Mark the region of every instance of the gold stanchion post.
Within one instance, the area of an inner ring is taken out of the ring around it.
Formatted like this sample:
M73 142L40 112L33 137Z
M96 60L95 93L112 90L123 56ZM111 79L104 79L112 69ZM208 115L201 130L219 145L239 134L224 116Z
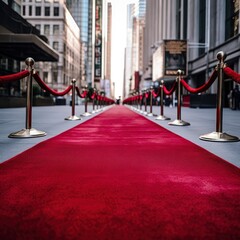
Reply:
M145 104L144 108L145 106L143 114L146 115L147 115L147 99L146 94L147 90L145 90L144 93L144 106Z
M86 116L90 116L92 114L90 113L89 113L87 109L88 99L88 94L86 94L85 99L85 112L82 114L80 115L86 117ZM85 90L87 90L87 86L86 85Z
M34 63L34 59L33 59L29 57L29 58L26 59L25 62L30 72L30 74L27 79L27 89L26 108L26 128L21 130L17 132L12 133L7 137L12 138L26 138L41 137L46 136L46 133L42 131L37 130L33 128L32 127L32 97L33 93L32 86L32 77L34 69L33 70Z
M164 95L163 92L164 82L162 79L161 82L160 89L161 87L160 94L160 103L161 101L160 106L160 115L155 119L158 120L170 120L170 118L165 116L164 117L164 112L163 99Z
M223 103L222 105L223 99L223 88L224 74L223 69L225 64L224 63L225 58L226 60L226 55L223 51L219 51L217 55L217 59L219 60L219 63L217 67L218 69L218 78L217 99L216 118L216 131L208 134L203 135L198 138L201 140L209 141L222 142L236 142L240 140L238 137L227 134L222 132L222 128L223 108Z
M152 90L153 92L153 88L151 85L150 92L150 112L146 115L151 117L152 115L153 117L152 107L153 101L153 97Z
M76 83L76 79L73 79L72 82L72 115L64 119L67 120L73 121L76 120L81 120L81 118L77 117L75 114L75 95Z
M94 87L93 94L94 94L94 98L92 99L93 101L93 111L92 112L93 114L96 113L95 106L95 97L96 89Z
M178 75L176 79L176 80L178 84L178 97L177 114L177 119L172 122L167 123L170 125L179 126L187 126L191 124L185 121L181 120L181 80L180 82L181 78L181 77L183 73L181 70L178 70Z

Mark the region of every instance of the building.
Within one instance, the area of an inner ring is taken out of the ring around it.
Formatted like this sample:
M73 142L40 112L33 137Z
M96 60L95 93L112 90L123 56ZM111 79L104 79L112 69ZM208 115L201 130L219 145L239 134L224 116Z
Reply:
M58 52L59 56L59 60L57 63L45 62L37 62L35 67L44 81L51 87L60 91L66 88L66 86L70 85L73 78L77 79L77 85L80 85L81 76L80 75L80 35L80 30L67 8L64 0L57 0L53 1L45 0L37 0L33 6L32 0L26 0L22 2L22 16L26 19L40 31L40 33L48 38L50 46Z
M36 61L41 61L58 62L58 53L54 49L50 47L48 43L48 39L44 36L40 34L40 31L23 18L20 14L21 12L21 1L0 1L0 16L1 14L0 23L0 72L1 75L16 73L22 70L21 66L21 62L24 62L27 57L32 57ZM25 87L24 80L20 80L22 81L17 81L0 85L0 96L6 98L1 100L1 107L5 107L3 103L12 103L12 105L8 105L8 107L20 106L24 106L24 100L22 96L25 94ZM11 101L9 101L8 97L11 97ZM24 68L26 67L24 63Z
M81 51L81 58L80 62L81 70L80 74L81 78L81 85L84 86L86 85L91 86L92 82L92 59L92 32L91 28L88 27L91 26L92 12L92 1L88 0L68 0L66 1L67 7L76 22L80 29Z
M144 32L144 71L143 78L146 86L157 85L161 79L172 82L175 78L174 76L163 77L153 82L152 74L155 70L153 69L153 55L157 51L164 40L187 40L187 68L186 77L189 84L193 87L198 87L202 85L207 81L210 74L218 62L216 56L219 51L224 51L228 55L227 60L228 65L238 73L240 70L240 55L239 42L240 38L239 25L239 0L213 0L209 1L201 0L178 0L174 1L164 0L146 1L146 26ZM224 104L228 107L227 94L234 85L233 81L229 79L225 79L224 84ZM211 99L211 95L217 94L217 84L215 82L205 95L203 93L201 98Z
M144 43L144 35L145 19L146 1L144 0L139 0L134 3L128 5L127 16L127 44L125 52L125 67L124 88L124 92L123 94L125 98L130 93L134 91L139 91L140 83L143 71L143 57L144 51L143 53Z

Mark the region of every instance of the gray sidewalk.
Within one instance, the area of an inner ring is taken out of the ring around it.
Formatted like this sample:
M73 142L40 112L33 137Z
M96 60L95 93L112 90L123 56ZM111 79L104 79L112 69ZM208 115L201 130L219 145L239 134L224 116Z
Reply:
M164 107L164 115L171 118L171 120L163 121L155 120L156 117L146 117L155 122L165 128L200 146L218 156L231 163L236 166L240 167L240 142L214 142L204 141L199 139L200 136L206 134L216 131L216 108L193 108L181 107L181 119L191 124L188 126L174 126L167 124L177 118L177 107L169 108L171 107ZM223 110L223 121L222 126L223 132L240 138L240 111L234 111L225 107ZM153 114L160 115L160 106L153 106ZM149 106L148 109L149 112Z
M71 106L51 106L49 107L33 107L32 127L46 132L48 136L37 138L28 138L24 139L8 138L9 134L25 128L25 108L0 108L0 162L3 162L29 148L42 141L44 141L65 131L95 116L99 113L86 117L81 117L82 119L78 121L67 121L63 119L71 115ZM215 131L216 120L216 109L203 109L183 108L181 109L181 119L190 123L190 126L172 126L168 125L168 121L160 121L155 120L155 117L145 117L150 120L175 133L204 148L227 161L239 167L240 167L240 142L209 142L200 140L198 136ZM223 109L223 132L239 137L240 137L240 111L233 111L229 109ZM164 115L170 117L171 121L177 119L177 108L164 107ZM84 112L84 106L82 105L76 107L76 115L78 116ZM158 115L160 111L160 107L154 106L152 112ZM91 111L93 107L89 106L88 110ZM191 158L189 162L191 165Z

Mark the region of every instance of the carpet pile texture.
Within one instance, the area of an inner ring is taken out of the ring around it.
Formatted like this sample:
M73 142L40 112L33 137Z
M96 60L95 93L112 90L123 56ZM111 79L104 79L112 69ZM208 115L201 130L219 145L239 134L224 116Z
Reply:
M51 139L45 141L1 164L0 171L0 239L43 240L64 239L75 240L107 239L111 240L120 239L140 239L145 240L158 239L240 239L240 170L216 156L154 123L123 106L114 106L93 118Z

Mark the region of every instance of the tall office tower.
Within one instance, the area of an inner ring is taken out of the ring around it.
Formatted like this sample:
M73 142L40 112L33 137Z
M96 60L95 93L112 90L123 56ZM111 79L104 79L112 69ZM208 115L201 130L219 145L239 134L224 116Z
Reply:
M111 56L112 32L112 4L106 2L106 12L107 14L105 20L106 18L106 23L105 21L106 27L106 32L103 34L107 37L103 38L105 39L104 43L105 47L104 61L104 90L107 96L110 97L114 97L114 92L113 94L114 88L111 79L111 60L112 60Z
M39 62L35 64L35 68L40 72L40 75L52 88L60 90L65 89L71 82L74 77L79 85L80 77L80 30L67 8L64 0L56 0L52 1L48 0L36 0L34 5L32 4L32 0L26 0L22 2L22 16L26 19L40 31L42 35L45 35L49 39L49 43L56 52L58 52L59 60L57 63L45 62Z
M143 73L143 56L144 38L143 34L144 32L145 20L146 0L139 0L132 4L128 4L127 19L127 44L125 54L125 66L124 89L124 95L127 96L130 92L134 91L138 91L142 73Z
M88 26L91 26L92 13L91 8L92 10L92 1L90 0L67 0L66 3L69 10L80 29L81 49L81 62L80 60L81 71L80 76L81 74L81 85L83 86L87 85L91 85L91 79L92 79L91 75L92 63L89 59L92 59L92 36L91 32L92 32L91 28Z

